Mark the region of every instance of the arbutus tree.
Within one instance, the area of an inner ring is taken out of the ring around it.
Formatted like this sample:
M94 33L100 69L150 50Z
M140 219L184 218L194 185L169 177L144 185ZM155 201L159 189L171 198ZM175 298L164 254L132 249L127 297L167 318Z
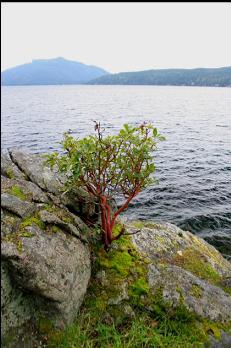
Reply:
M135 197L146 187L155 181L150 175L155 172L155 165L153 161L153 153L156 149L158 140L164 140L164 137L160 135L155 127L151 124L144 123L139 126L132 126L125 124L118 134L105 136L100 124L95 121L95 134L86 137L82 139L76 139L65 132L62 143L65 154L52 153L48 157L48 163L52 166L56 163L60 171L67 173L69 179L68 183L70 187L79 186L86 189L90 195L93 195L99 203L101 219L101 226L103 242L105 249L107 250L112 241L117 239L125 232L123 227L118 235L113 235L113 231L118 215L127 209L130 202ZM111 209L110 200L121 194L124 198L122 205L115 211Z

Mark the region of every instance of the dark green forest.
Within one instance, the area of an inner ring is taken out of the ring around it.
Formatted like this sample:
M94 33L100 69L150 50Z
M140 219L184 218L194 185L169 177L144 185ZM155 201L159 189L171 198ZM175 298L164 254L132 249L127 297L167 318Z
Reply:
M193 86L213 86L226 87L231 86L231 67L225 67L221 68L209 68L187 69L166 69L152 70L133 72L127 72L114 74L110 74L102 76L96 79L90 81L88 84L103 85L158 85Z

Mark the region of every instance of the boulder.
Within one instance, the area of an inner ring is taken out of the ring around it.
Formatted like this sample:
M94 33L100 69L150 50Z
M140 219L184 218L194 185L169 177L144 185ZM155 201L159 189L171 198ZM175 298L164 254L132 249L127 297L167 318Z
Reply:
M2 194L1 195L1 207L6 210L11 212L21 217L25 217L31 215L35 210L35 205L32 203L24 201L13 195L7 194L8 193L4 193Z
M27 153L17 149L13 149L9 152L12 160L14 164L16 164L19 169L34 183L42 189L52 193L56 195L61 193L64 188L62 181L60 176L59 176L47 166L44 164L46 159L41 155L36 155Z
M2 241L1 248L2 270L2 333L4 339L13 332L17 336L29 322L35 323L42 317L49 319L58 327L63 327L75 319L86 292L91 273L90 252L87 238L93 231L77 216L60 203L60 188L62 184L53 172L43 167L43 159L28 155L16 150L4 161L4 170L2 170L1 187L1 229ZM5 163L14 170L15 175L10 175L5 168ZM54 203L49 194L53 194L57 198L58 206ZM11 158L16 162L11 162Z
M1 179L1 192L4 193L10 193L30 202L43 203L48 203L49 199L46 193L41 190L37 185L30 181L21 179L10 179L6 177L2 176Z
M132 240L134 244L142 253L146 255L152 260L164 263L175 264L199 275L211 277L218 278L219 276L223 279L231 276L231 263L222 256L220 252L204 240L193 234L187 231L182 230L176 226L170 223L158 223L150 221L143 222L139 221L129 223L128 228L130 233L132 233Z
M2 244L2 258L7 264L11 272L11 277L20 289L26 290L31 294L46 301L46 308L39 308L45 315L58 323L69 323L73 320L82 301L87 287L90 276L90 260L88 248L78 239L64 233L60 230L49 234L49 233L41 229L35 223L26 228L27 233L22 232L19 237L23 246L19 249L16 244L11 241L4 240Z
M25 179L26 178L25 174L23 174L16 165L12 162L10 157L8 153L1 153L1 174L6 177L11 178Z
M230 285L231 265L215 248L200 238L169 223L156 223L152 221L130 221L125 224L126 234L112 244L110 249L107 253L101 248L95 248L95 263L92 268L96 271L91 278L91 283L84 305L85 311L93 312L95 307L99 317L104 321L114 323L118 328L131 323L141 315L145 316L147 324L162 327L167 332L172 327L178 327L180 320L192 326L192 330L198 330L198 342L188 342L188 346L201 346L206 341L217 342L219 348L221 342L231 342L231 289ZM217 337L221 337L223 341L219 341ZM165 320L169 326L165 327Z
M1 337L3 338L9 331L12 327L14 328L17 323L17 327L22 327L25 322L30 320L34 316L33 309L35 309L34 301L32 297L25 293L15 285L10 275L10 271L6 262L2 261L1 264Z
M132 233L132 240L134 244L143 255L151 260L148 270L148 279L149 285L153 292L161 288L163 298L174 306L183 302L187 308L202 317L215 321L226 321L231 320L231 299L230 294L225 293L224 288L228 288L229 284L224 281L231 276L231 264L212 246L205 241L189 232L182 230L176 226L169 223L160 224L152 222L132 222L127 229Z
M28 319L38 320L41 316L51 320L55 325L62 327L72 322L76 315L86 292L91 273L90 254L86 236L87 226L82 235L79 226L75 226L74 221L68 213L57 207L50 207L54 212L50 213L44 209L44 205L37 204L34 213L29 215L21 214L13 214L6 210L4 205L2 220L2 233L1 258L5 266L2 281L2 305L3 315L2 320L3 332L6 336L13 329L21 330L18 326L28 323ZM8 199L12 202L15 198L21 205L32 203L21 201L16 197L8 195Z
M67 177L57 172L57 167L51 170L47 164L45 156L41 155L30 154L17 149L13 149L9 151L9 153L12 160L12 165L20 169L21 172L33 183L45 192L47 192L49 198L53 200L55 204L62 204L68 207L73 212L87 219L92 218L98 218L96 200L90 196L86 191L81 188L77 188L67 191L65 185Z
M208 282L197 277L190 272L180 267L171 265L166 267L160 267L150 264L148 272L148 283L154 294L161 288L163 299L175 307L179 306L183 302L189 310L203 317L213 321L226 321L231 320L231 315L230 311L231 307L231 297L220 288L211 284Z

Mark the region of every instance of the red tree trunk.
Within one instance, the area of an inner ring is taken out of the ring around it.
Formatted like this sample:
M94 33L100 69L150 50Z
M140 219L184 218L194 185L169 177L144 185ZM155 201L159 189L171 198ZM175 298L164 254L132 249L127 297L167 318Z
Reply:
M108 250L108 248L112 241L117 239L124 233L124 229L122 229L118 236L113 236L113 228L115 224L117 216L128 207L129 202L137 195L139 191L138 190L133 193L121 207L112 215L111 212L111 208L106 196L101 196L100 198L100 202L101 222L103 235L102 236L103 238L103 242L105 250Z

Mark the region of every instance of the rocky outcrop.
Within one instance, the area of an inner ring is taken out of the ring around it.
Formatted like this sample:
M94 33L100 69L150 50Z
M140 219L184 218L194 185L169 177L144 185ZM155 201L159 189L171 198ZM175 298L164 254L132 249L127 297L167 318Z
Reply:
M2 333L5 337L9 331L23 325L29 320L44 317L48 318L58 326L63 327L68 323L72 322L76 315L85 295L91 273L90 252L86 237L92 233L89 228L80 218L69 211L62 202L63 184L57 174L53 172L43 164L44 159L15 150L8 155L2 155L3 164L1 181L2 237L1 253L2 263ZM77 208L82 204L89 205L82 201Z
M148 282L153 294L160 288L164 300L176 306L182 303L191 311L202 317L215 321L226 321L231 320L231 288L226 281L231 278L231 264L211 245L189 232L183 231L179 228L169 223L159 224L151 222L133 222L128 228L129 232L132 233L132 240L134 244L141 253L151 261L148 267Z
M67 179L64 175L57 174L57 167L52 170L46 165L45 166L46 157L42 155L36 155L36 159L34 154L29 154L17 149L14 149L9 152L10 157L12 161L12 167L20 169L25 176L33 183L37 185L41 189L46 192L50 199L51 199L57 204L63 204L76 214L80 214L87 218L97 217L97 211L95 201L89 196L87 192L80 188L75 188L77 189L71 191L67 191L64 185ZM6 173L7 169L4 169L3 173ZM2 157L7 159L6 155ZM4 163L7 161L4 158Z
M151 260L148 270L148 282L153 292L160 288L164 299L175 306L183 301L187 308L197 314L205 318L215 321L226 321L231 320L231 297L224 290L231 292L231 288L228 281L231 279L231 264L212 246L205 241L188 232L184 231L169 223L159 224L148 222L142 224L138 222L129 227L130 232L135 233L133 236L133 242L139 250Z
M231 264L211 245L189 232L184 231L173 225L168 223L161 224L150 221L133 221L126 224L126 233L128 234L112 244L111 250L107 253L101 249L96 251L96 272L91 281L91 286L88 291L88 301L85 305L91 307L93 298L100 315L108 322L112 322L122 325L131 321L142 313L146 313L147 320L152 324L153 318L162 325L164 321L172 322L173 326L178 325L177 321L183 316L183 321L188 320L189 325L198 326L198 332L208 338L212 334L211 342L212 346L226 347L217 338L222 338L226 342L231 343ZM214 333L218 334L216 338L212 337ZM191 346L200 347L199 343L194 345ZM227 332L222 331L223 326Z
M12 328L22 325L28 321L46 317L59 327L63 327L75 318L83 301L85 311L93 311L104 322L122 326L145 312L149 321L156 325L164 319L177 326L177 319L189 322L193 329L198 328L202 335L218 334L209 340L212 346L222 346L218 336L226 343L231 343L231 264L215 248L193 234L168 223L156 223L152 221L139 221L125 222L126 235L113 242L109 251L105 251L93 232L84 222L82 218L97 219L97 203L82 189L65 193L65 178L45 166L43 157L28 154L14 150L8 155L3 155L2 184L2 328L3 337ZM117 224L114 233L119 233L121 226ZM91 279L90 248L91 250L92 273Z

